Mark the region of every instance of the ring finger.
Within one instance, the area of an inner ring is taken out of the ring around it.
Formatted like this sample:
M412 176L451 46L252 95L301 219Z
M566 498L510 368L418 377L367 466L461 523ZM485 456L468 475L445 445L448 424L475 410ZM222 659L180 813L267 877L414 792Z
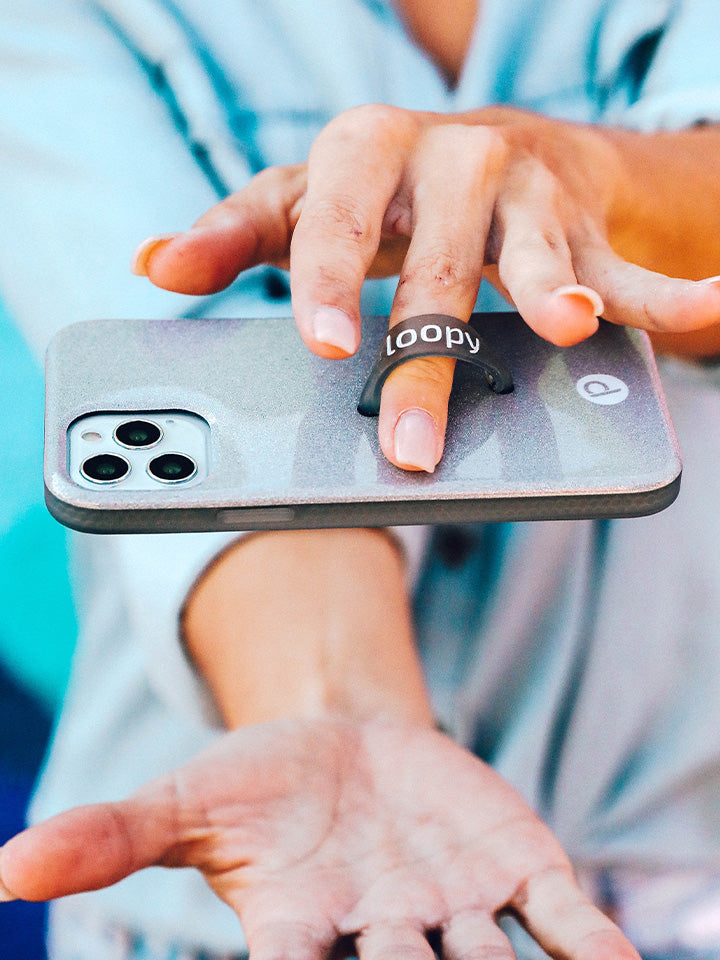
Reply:
M603 312L603 300L594 288L578 283L559 208L561 202L558 188L551 174L541 165L531 161L519 161L509 175L498 199L495 222L499 280L525 321L536 333L559 346L569 346L586 338L596 331L598 324L597 317Z

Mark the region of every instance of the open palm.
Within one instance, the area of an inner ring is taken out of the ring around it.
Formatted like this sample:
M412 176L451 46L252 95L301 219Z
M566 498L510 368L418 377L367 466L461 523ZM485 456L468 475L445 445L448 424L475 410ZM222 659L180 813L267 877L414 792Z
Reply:
M182 769L154 781L123 802L79 807L21 833L3 847L0 863L3 883L18 897L41 900L108 885L147 865L193 866L201 870L212 889L236 910L243 924L254 960L322 960L342 937L354 936L361 960L401 954L404 960L428 960L434 955L425 934L434 930L442 939L443 954L453 960L504 959L514 954L494 920L500 910L512 910L551 956L576 960L637 960L638 955L614 925L587 901L575 884L567 859L554 837L511 788L487 766L439 733L402 723L326 720L273 722L228 733Z

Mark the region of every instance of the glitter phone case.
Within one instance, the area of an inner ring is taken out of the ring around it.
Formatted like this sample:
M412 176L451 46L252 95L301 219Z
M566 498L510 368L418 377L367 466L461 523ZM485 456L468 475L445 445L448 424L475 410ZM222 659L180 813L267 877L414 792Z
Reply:
M350 359L335 362L313 356L302 343L292 319L93 320L66 327L53 340L47 356L45 479L47 507L60 522L82 531L114 533L300 528L650 515L668 506L679 492L681 461L649 340L644 333L603 322L596 336L574 347L560 349L537 337L515 313L475 315L474 327L511 372L515 390L498 396L484 378L466 364L457 365L444 456L433 475L403 471L386 462L378 446L375 420L358 414L357 402L387 333L387 317L365 317L361 349ZM132 423L152 423L162 433L133 447ZM116 456L130 463L126 476L115 478Z

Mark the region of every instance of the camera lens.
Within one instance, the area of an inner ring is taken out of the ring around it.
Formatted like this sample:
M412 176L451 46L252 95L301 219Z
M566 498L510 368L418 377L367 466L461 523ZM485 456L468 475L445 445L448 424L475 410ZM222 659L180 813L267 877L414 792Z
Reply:
M113 454L104 453L92 456L83 461L80 468L81 474L87 479L93 482L109 484L118 482L123 479L129 474L131 469L130 464L124 457Z
M167 453L153 458L148 465L147 472L156 480L167 483L175 483L184 481L193 477L197 471L197 463L191 458L181 453Z
M118 425L114 432L114 437L119 444L128 448L150 447L158 443L163 435L162 429L156 424L150 421L138 419L124 422Z

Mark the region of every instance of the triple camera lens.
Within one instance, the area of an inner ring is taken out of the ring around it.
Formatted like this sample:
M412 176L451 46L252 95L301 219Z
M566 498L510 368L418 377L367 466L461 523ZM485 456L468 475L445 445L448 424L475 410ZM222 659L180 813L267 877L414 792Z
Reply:
M195 476L198 470L197 462L183 453L164 453L152 458L146 466L147 474L158 482L169 484L183 482ZM131 463L124 456L110 453L101 453L84 459L80 467L81 473L87 479L96 483L107 484L116 483L126 478L131 472ZM163 429L151 420L136 419L123 422L116 427L113 433L114 441L129 450L141 450L150 448L158 444L163 437Z
M143 420L131 420L120 424L114 431L114 438L121 445L127 448L146 448L156 445L163 436L163 431L158 425L151 421Z
M197 465L193 459L183 454L175 453L168 453L153 458L147 466L147 472L158 481L165 483L175 483L190 479L197 471Z
M82 464L80 469L83 476L87 479L97 483L109 484L116 483L125 478L130 473L131 467L129 462L124 457L113 454L104 453L87 458Z

